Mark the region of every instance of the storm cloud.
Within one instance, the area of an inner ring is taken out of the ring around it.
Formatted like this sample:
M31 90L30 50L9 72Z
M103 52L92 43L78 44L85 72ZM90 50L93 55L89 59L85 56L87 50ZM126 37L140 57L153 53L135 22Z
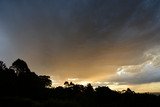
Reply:
M32 70L42 74L47 74L63 80L69 78L91 79L91 81L96 81L107 80L112 75L117 75L117 69L124 67L129 73L127 66L135 66L143 64L150 60L150 57L144 57L144 54L151 49L158 49L152 47L158 47L160 42L160 1L158 0L33 0L0 0L0 58L10 65L15 59L20 58L24 59ZM138 84L152 82L159 82L159 68L144 68L147 69L143 72L139 73L140 68L138 68L134 71L137 78L141 78L134 82L134 76L129 77L129 76L118 79L115 77L119 82L134 83ZM149 72L153 70L153 74Z

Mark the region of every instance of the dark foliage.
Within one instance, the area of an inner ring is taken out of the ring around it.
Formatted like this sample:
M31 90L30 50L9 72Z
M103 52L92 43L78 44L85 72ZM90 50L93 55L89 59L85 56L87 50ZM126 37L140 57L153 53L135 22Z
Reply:
M159 106L160 96L153 95L148 93L136 93L130 89L124 90L121 92L114 91L109 88L110 87L104 86L100 87L100 86L94 89L90 83L86 86L81 85L66 81L64 84L64 87L60 86L59 87L51 88L52 83L49 76L41 75L40 76L30 70L26 62L20 59L18 59L13 63L11 67L7 68L4 62L0 60L0 107L10 107L14 106L19 107L122 107L135 107L139 106L150 107Z
M14 62L13 63L11 67L7 68L3 61L0 61L0 95L3 96L21 96L25 97L36 98L40 96L41 94L45 92L46 88L51 86L51 81L49 76L39 76L33 72L31 72L26 63L26 62L20 59L19 59Z

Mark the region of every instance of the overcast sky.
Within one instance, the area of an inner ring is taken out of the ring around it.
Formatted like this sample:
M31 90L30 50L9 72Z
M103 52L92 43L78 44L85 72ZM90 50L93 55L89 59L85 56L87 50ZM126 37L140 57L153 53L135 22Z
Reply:
M6 61L7 66L10 66L12 62L18 58L25 60L28 64L31 70L39 74L45 74L51 76L54 84L60 84L67 80L84 84L89 81L95 85L109 85L115 89L121 89L129 86L138 91L156 91L160 90L160 0L0 0L0 60ZM153 88L148 89L149 86ZM145 86L147 88L141 88Z

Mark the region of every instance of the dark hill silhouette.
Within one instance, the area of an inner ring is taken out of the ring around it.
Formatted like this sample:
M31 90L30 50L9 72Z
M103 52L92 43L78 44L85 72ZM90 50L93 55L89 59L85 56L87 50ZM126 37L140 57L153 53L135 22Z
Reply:
M67 80L64 84L64 87L61 86L57 87L51 87L52 83L49 76L43 75L38 75L30 70L26 62L20 59L17 59L12 65L11 67L7 68L4 62L0 60L0 107L14 107L12 106L21 107L122 107L135 107L139 106L143 107L150 107L159 106L160 98L160 96L158 96L151 94L147 93L139 94L141 93L136 93L130 89L124 90L122 92L118 92L110 89L109 87L105 86L98 86L98 87L94 89L90 83L86 86L84 86L79 84L75 84L71 82L67 82Z

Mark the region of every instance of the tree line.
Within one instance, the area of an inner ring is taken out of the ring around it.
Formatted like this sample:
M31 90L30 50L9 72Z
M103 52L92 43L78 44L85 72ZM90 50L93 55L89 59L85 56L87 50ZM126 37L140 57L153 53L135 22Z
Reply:
M64 86L52 87L52 82L50 78L50 76L42 75L38 75L30 70L26 62L20 59L15 60L9 68L8 69L3 61L0 61L0 106L13 106L34 107L87 107L118 107L122 107L120 106L127 107L144 106L151 107L155 106L160 103L159 102L160 100L160 96L158 96L148 93L136 93L130 89L124 90L121 92L113 90L106 86L99 86L95 88L89 83L88 85L84 86L80 84L75 84L71 82L66 81L65 83L64 81Z

